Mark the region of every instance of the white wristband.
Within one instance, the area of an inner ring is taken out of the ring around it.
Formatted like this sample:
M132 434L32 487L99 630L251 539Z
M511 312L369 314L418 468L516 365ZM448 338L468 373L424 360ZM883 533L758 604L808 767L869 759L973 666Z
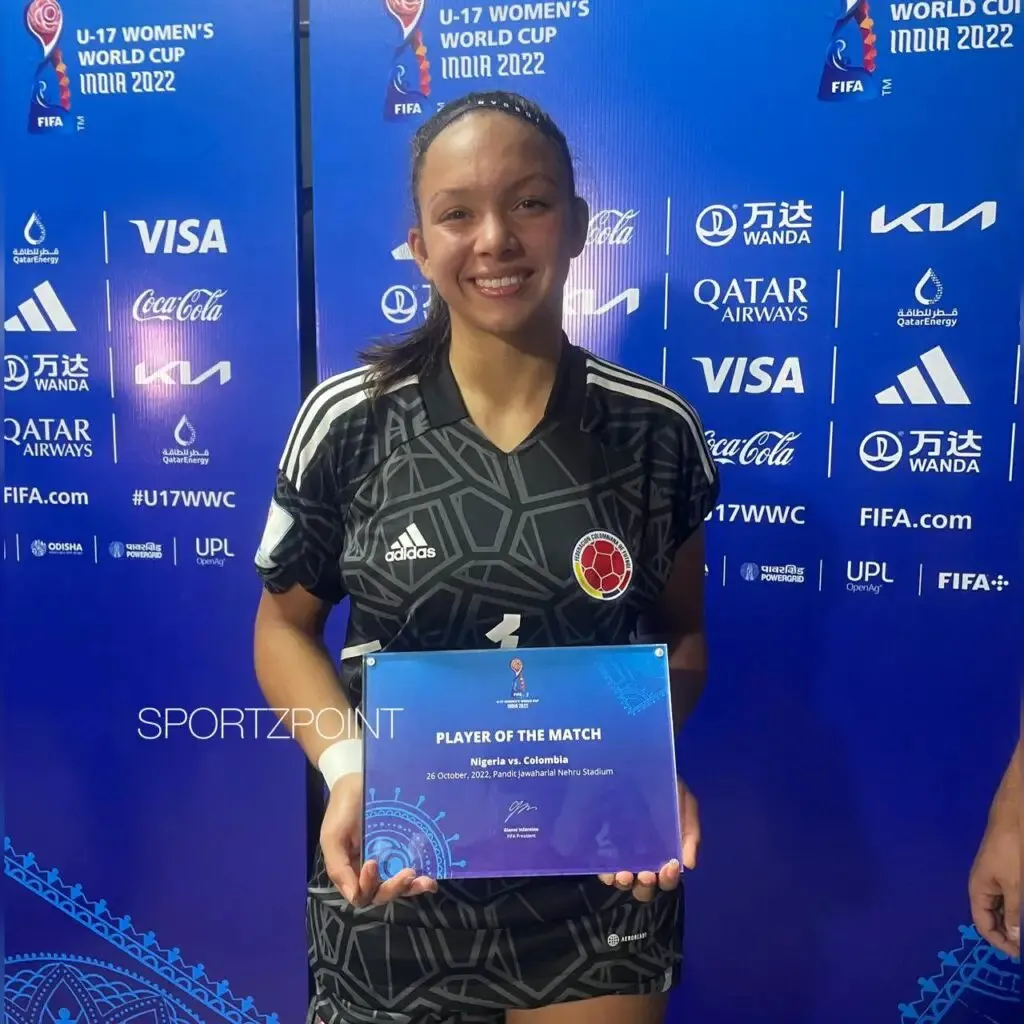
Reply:
M363 744L361 739L347 739L335 742L324 751L318 760L318 767L325 780L328 790L332 790L336 783L342 776L353 773L363 773Z

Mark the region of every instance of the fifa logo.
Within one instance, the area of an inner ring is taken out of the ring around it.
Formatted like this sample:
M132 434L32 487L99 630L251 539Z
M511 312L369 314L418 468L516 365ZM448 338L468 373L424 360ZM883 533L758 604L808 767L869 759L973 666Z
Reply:
M385 102L384 118L390 122L423 115L426 100L431 94L430 64L427 58L427 48L419 27L427 0L384 0L385 9L398 23L401 33L401 39L394 52L390 77Z
M528 695L527 687L525 679L523 675L523 661L519 658L515 656L509 663L514 676L511 693L511 699L525 699Z
M876 76L877 38L868 0L839 0L840 8L832 32L817 98L823 101L833 101L873 99L888 93L891 84L888 79L880 83Z
M59 45L64 25L63 11L57 0L31 0L24 12L25 27L40 45L42 58L35 70L30 107L28 129L30 133L39 134L69 131L76 127L69 114L71 107L70 80L62 52Z

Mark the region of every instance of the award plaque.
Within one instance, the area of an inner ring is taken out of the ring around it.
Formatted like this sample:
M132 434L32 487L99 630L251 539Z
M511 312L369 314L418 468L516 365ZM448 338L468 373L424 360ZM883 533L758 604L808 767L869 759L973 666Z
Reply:
M435 879L599 874L614 871L655 871L682 854L667 651L661 644L624 646L377 653L364 658L364 858L377 860L383 879L408 867Z

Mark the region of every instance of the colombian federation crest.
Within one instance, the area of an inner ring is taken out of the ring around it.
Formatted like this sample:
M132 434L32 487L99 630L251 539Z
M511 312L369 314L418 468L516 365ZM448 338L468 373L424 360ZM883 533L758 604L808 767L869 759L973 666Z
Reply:
M615 535L605 531L596 530L587 533L580 538L575 546L572 559L573 571L579 585L591 598L604 601L618 599L626 590L631 580L633 569L631 556L625 544Z

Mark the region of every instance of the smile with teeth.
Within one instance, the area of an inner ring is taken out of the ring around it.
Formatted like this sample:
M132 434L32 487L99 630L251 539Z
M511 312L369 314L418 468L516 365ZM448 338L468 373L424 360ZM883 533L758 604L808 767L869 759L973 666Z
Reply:
M474 279L475 286L483 292L494 295L507 295L515 293L524 283L529 275L521 272L514 274L497 277L478 277Z

